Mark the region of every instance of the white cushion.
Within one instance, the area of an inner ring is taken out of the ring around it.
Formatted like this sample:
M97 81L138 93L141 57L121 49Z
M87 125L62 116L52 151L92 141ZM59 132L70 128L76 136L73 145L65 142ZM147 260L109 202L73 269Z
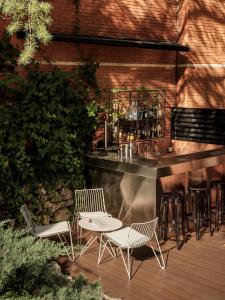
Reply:
M105 212L101 211L97 211L95 212L79 212L79 218L96 218L100 217L109 216L109 214Z
M130 227L128 227L109 233L105 234L105 236L111 240L117 245L122 248L133 247L138 247L147 243L150 239L149 237L142 234L138 232Z
M35 226L35 229L34 234L39 237L45 237L62 233L68 232L70 231L70 227L69 222L65 221L61 221L63 222L60 222L53 224L39 226Z

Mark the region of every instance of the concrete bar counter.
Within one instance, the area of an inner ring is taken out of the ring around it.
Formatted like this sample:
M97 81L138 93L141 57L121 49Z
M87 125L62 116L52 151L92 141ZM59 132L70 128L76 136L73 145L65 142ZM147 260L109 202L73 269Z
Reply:
M160 197L163 191L186 190L190 180L205 181L212 179L218 179L223 176L225 163L225 148L216 146L215 149L182 155L175 155L171 154L167 156L158 157L154 159L147 159L135 157L133 158L120 158L117 153L103 152L97 152L89 154L87 158L88 172L88 186L93 187L103 187L106 197L107 209L116 217L118 217L126 223L145 221L153 218L159 215Z

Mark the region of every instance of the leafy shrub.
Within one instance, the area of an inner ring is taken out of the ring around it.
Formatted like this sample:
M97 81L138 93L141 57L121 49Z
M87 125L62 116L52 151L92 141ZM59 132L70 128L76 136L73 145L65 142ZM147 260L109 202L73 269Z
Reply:
M55 263L52 259L58 257L63 251L59 244L46 240L36 240L31 236L26 236L24 231L8 229L3 228L0 223L0 299L6 299L37 300L41 299L52 300L75 300L101 299L102 289L99 283L89 284L83 276L80 276L74 280L70 280L56 268Z
M44 73L34 68L28 72L26 78L16 75L13 68L11 77L5 76L1 86L0 115L0 204L4 207L4 211L11 211L9 217L15 217L18 207L24 202L33 204L29 206L38 210L40 197L38 187L42 186L53 191L59 182L72 189L84 187L85 183L85 155L89 149L96 124L97 107L94 102L90 102L89 95L89 84L96 85L93 73L97 69L89 64L88 68L89 72L79 69L70 74L57 69ZM91 78L85 81L85 74ZM5 64L2 57L3 65Z

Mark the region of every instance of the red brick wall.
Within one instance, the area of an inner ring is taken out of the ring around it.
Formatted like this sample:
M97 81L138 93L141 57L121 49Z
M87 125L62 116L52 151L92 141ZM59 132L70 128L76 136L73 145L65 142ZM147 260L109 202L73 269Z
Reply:
M124 37L151 40L176 40L177 36L176 22L177 6L177 0L151 0L147 1L143 0L81 0L79 10L74 4L75 0L49 0L53 5L53 24L50 31L65 33L78 33L88 35L99 35L117 37ZM98 79L101 87L138 87L143 85L150 88L162 88L167 90L168 101L172 103L175 98L175 53L156 50L152 50L94 45L83 45L79 46L69 43L60 43L52 42L46 47L41 47L37 58L41 61L48 59L55 62L55 64L67 70L72 69L75 64L87 60L95 61L100 63L100 67L98 71Z
M183 106L225 108L224 95L225 73L225 62L224 58L225 42L225 5L224 1L210 0L182 0L183 4L183 9L182 11L183 17L186 21L183 27L183 34L180 38L181 43L187 42L191 48L192 51L186 55L180 55L179 60L179 64L185 64L184 66L179 68L178 82L178 105Z
M225 108L224 94L225 76L225 63L224 59L225 41L225 1L211 0L148 0L80 0L80 9L75 8L74 0L51 0L53 7L53 17L54 21L51 30L55 32L70 33L78 33L86 35L91 35L160 40L177 40L183 44L188 44L191 48L190 53L178 53L177 58L178 67L175 69L176 59L176 53L164 51L133 48L89 45L78 46L70 43L60 43L52 42L49 46L41 48L38 55L39 60L44 61L46 57L65 70L70 70L78 63L87 60L95 61L100 63L100 67L97 73L98 81L101 87L138 87L143 85L150 88L161 88L166 89L168 106ZM7 20L1 21L0 31L5 26ZM47 65L42 67L47 70Z
M178 61L177 84L177 99L176 104L181 107L225 108L225 103L224 99L225 91L225 62L224 58L225 42L225 2L214 0L179 0L178 19L179 42L186 43L191 47L191 51L187 54L179 54ZM175 142L176 146L194 149L205 149L206 145L201 145L197 143L193 143Z
M52 27L52 31L57 32L79 32L80 34L89 35L135 38L139 39L170 40L176 40L177 36L176 25L176 0L164 0L160 1L154 0L147 1L143 0L116 0L112 1L106 0L81 0L79 10L76 9L73 0L51 0L54 7L53 14L54 22ZM100 67L98 71L98 79L101 87L138 87L142 85L152 88L163 88L168 90L168 101L173 102L175 98L175 70L174 66L169 68L163 65L175 64L175 53L162 51L131 48L114 47L106 46L82 45L78 48L74 45L66 43L52 43L51 45L42 49L42 53L49 56L51 60L63 63L77 62L85 60L92 60L100 63ZM163 67L154 67L155 64ZM79 30L76 28L79 23ZM108 62L107 66L103 65Z
M177 0L151 0L147 1L143 0L116 0L112 1L106 0L81 0L79 10L77 10L72 0L60 0L62 1L51 0L54 7L53 15L54 23L52 27L52 31L57 32L70 32L79 33L85 35L90 35L133 38L147 40L177 40L177 34L176 19L177 15ZM119 87L133 88L144 86L150 88L165 89L167 92L167 104L170 108L175 102L176 97L175 78L175 67L176 57L175 52L171 52L133 48L89 45L80 45L79 50L75 45L60 43L53 43L47 50L49 57L57 62L61 61L74 62L85 60L92 60L100 63L100 67L97 73L98 83L102 88ZM170 125L167 121L167 136L170 136Z
M80 5L79 10L74 4L75 0L51 0L53 7L53 24L51 28L51 32L72 33L77 33L85 35L120 37L148 40L168 40L175 41L177 38L177 1L175 0L107 0L80 0ZM117 47L94 45L82 45L78 46L70 43L59 43L53 42L46 47L41 47L37 57L40 61L45 61L48 59L65 70L69 70L73 68L76 63L82 62L90 60L100 63L100 67L97 72L97 76L100 87L105 88L121 87L134 88L143 86L154 89L165 89L167 92L167 104L170 108L175 102L176 97L175 76L175 67L176 57L175 52L143 49L128 47ZM170 126L167 122L168 131L167 129L168 136L170 136ZM42 70L49 68L45 65Z

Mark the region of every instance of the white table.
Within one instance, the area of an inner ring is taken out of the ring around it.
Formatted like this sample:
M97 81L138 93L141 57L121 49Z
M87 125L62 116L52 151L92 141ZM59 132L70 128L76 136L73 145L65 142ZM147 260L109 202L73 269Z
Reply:
M81 228L92 232L95 233L88 241L80 253L81 256L93 243L94 243L101 233L106 232L114 231L122 227L123 223L118 219L106 216L102 217L92 218L84 218L79 221L78 224ZM107 247L107 248L111 255L113 255L112 254L111 250Z

